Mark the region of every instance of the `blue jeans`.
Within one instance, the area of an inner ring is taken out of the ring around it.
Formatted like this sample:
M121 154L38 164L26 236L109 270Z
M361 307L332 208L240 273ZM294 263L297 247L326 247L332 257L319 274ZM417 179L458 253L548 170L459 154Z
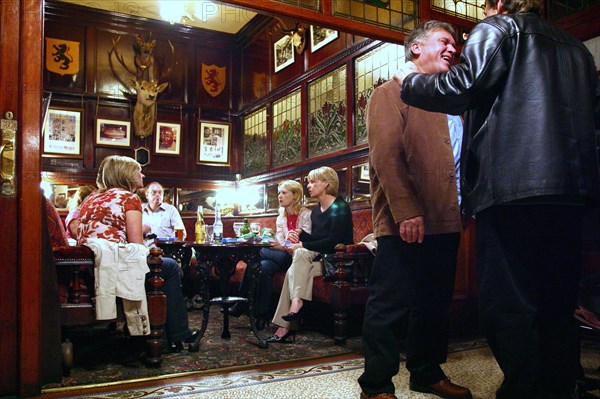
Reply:
M270 301L272 293L272 280L275 274L280 271L285 271L290 267L292 260L292 256L288 253L284 251L275 250L268 248L264 248L260 250L261 261L260 268L261 272L255 299L255 305L256 309L255 314L257 317L266 318L269 310ZM248 273L245 273L240 286L240 293L244 296L248 296Z
M165 256L162 263L160 277L164 280L164 284L161 289L166 297L166 318L165 331L167 340L173 342L181 341L185 339L189 336L189 327L186 307L184 301L181 284L181 279L179 270L179 266L175 260Z

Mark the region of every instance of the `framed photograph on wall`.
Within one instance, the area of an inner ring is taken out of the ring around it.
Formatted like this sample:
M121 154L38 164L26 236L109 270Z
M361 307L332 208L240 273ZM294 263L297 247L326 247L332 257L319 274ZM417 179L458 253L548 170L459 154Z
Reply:
M200 121L199 125L198 140L198 152L197 163L211 163L216 164L229 165L229 148L231 124L229 123L205 121Z
M311 25L310 28L311 50L311 53L316 51L329 43L334 40L338 37L338 31L327 28L318 27L318 26Z
M294 52L295 54L292 39L290 36L286 35L274 43L274 71L277 72L282 69L294 63L295 57Z
M131 140L131 129L130 122L128 121L105 119L98 118L96 125L96 144L99 145L108 146L129 147Z
M82 129L83 109L58 107L49 107L45 120L43 131L43 155L48 156L78 158L82 158Z
M176 123L157 122L156 128L155 151L156 154L174 155L180 155L181 129L181 125Z
M360 170L359 181L362 182L370 182L369 169L369 165L367 164L362 164L364 165L360 165Z

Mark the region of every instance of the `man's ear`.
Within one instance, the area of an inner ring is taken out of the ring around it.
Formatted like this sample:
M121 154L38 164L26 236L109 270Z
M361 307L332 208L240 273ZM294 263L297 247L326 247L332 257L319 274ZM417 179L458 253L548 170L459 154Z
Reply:
M421 54L421 50L420 45L418 42L413 42L411 45L411 51L414 55L418 55L417 56Z
M502 14L505 13L504 4L503 0L498 0L497 4L496 5L496 9L498 14Z

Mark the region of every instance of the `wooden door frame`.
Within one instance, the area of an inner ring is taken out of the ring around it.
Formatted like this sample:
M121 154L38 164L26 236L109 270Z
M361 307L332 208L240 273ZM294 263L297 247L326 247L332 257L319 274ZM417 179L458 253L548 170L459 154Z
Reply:
M14 212L16 208L16 225L14 229L6 228L0 241L9 248L3 248L3 261L13 269L13 273L3 269L4 289L8 283L13 294L8 301L17 303L2 304L3 308L12 305L17 311L3 309L2 314L13 318L13 324L1 328L8 331L14 348L8 354L14 363L9 372L9 386L1 385L12 392L1 392L8 395L30 396L39 394L41 389L41 331L43 327L41 321L43 298L41 298L42 236L41 219L42 215L40 186L41 164L40 142L41 138L42 61L43 37L43 0L9 0L0 2L0 18L4 44L0 48L4 54L1 68L3 79L1 91L3 109L0 110L4 119L4 112L11 111L18 123L16 150L16 167L17 193L15 198L7 197L2 199L11 209L11 220L15 220Z

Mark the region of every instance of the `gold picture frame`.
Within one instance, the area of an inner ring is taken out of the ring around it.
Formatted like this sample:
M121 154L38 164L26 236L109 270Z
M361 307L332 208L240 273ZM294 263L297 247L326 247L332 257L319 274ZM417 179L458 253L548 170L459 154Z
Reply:
M131 124L129 121L106 119L98 118L96 122L96 145L103 146L126 147L130 147L131 139Z
M229 165L230 139L231 124L226 122L200 121L198 133L198 145L197 164L203 164L207 163L210 164Z
M78 158L82 158L82 131L83 109L64 107L54 107L50 106L46 115L43 131L43 156L61 157Z
M181 124L175 123L157 122L156 127L155 150L155 154L180 156L181 140Z

